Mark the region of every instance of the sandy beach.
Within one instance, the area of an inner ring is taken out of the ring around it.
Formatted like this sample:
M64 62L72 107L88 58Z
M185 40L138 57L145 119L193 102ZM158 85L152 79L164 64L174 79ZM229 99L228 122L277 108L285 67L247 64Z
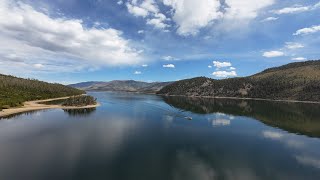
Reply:
M50 105L42 104L40 103L56 100L66 99L70 97L61 97L59 98L55 98L42 100L28 101L24 102L24 106L22 107L6 109L4 109L1 111L0 112L0 117L3 117L18 113L26 112L30 111L48 109L77 109L92 108L100 106L100 104L98 103L94 105L82 106L70 106L54 105Z

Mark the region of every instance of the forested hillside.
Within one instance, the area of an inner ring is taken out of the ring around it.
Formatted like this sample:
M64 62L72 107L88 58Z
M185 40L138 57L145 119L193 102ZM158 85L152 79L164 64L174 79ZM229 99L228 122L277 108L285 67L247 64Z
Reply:
M268 69L260 73L247 77L218 80L204 77L200 77L178 81L162 88L157 94L170 95L201 96L222 97L260 98L279 100L290 100L313 101L320 101L320 60L316 61L312 61L293 63L285 65L280 67Z
M21 106L24 101L53 98L60 97L68 96L77 95L85 93L84 91L80 90L70 87L59 84L55 84L39 81L38 80L18 78L13 76L1 75L0 73L0 110L3 108L8 108L12 107Z

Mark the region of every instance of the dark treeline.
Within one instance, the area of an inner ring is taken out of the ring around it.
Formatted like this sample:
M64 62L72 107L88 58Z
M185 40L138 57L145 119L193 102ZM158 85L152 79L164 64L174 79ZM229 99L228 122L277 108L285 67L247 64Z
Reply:
M80 90L70 87L58 84L49 83L33 79L28 79L18 78L13 76L3 75L0 74L0 109L13 107L22 106L25 101L45 99L76 95L79 95L85 93L84 91Z
M198 96L227 97L255 98L292 100L313 101L320 101L320 60L316 61L310 61L298 63L292 63L281 67L268 69L262 72L252 76L240 78L234 78L219 80L204 77L200 77L178 81L165 87L158 92L158 94L173 95Z

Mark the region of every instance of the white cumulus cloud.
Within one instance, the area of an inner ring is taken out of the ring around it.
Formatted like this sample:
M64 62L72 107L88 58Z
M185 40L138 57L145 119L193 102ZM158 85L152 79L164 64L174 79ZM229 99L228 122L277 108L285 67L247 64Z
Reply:
M220 23L226 21L228 25L239 24L244 24L238 22L244 20L247 22L257 17L260 11L269 6L274 4L275 0L261 0L258 2L255 0L223 0L225 1L217 0L162 0L157 1L153 0L145 0L141 1L133 0L129 0L126 4L129 12L135 16L146 18L146 24L151 25L156 28L168 32L170 27L175 26L177 34L183 36L194 36L198 34L201 29L209 27L216 23ZM160 9L159 1L160 1L170 10L161 12L164 8ZM170 15L170 19L166 17ZM268 20L275 20L275 18L271 19ZM170 23L174 23L174 26Z
M151 25L155 28L158 29L160 29L164 31L168 31L168 29L165 29L171 26L166 22L170 20L170 19L165 16L165 15L161 13L158 6L154 0L146 0L142 1L132 0L126 3L127 8L129 13L130 13L135 16L140 17L147 18L146 23L146 24Z
M306 6L298 5L294 5L290 7L287 7L280 9L272 11L273 13L281 15L282 14L291 14L304 12L309 11L315 10L319 8L320 8L320 2L317 3L317 4Z
M134 73L135 75L139 75L143 73L140 71L135 71Z
M257 17L260 10L274 4L275 0L258 0L260 1L252 0L225 0L226 4L230 7L226 8L226 13L225 15L227 19L239 20L240 19L253 19Z
M163 0L164 4L172 8L173 16L172 18L177 25L178 26L177 33L184 36L193 35L197 34L201 28L205 27L209 24L214 20L221 18L223 14L220 10L221 6L220 1L216 0Z
M225 71L216 71L211 74L214 76L220 78L232 77L237 76L237 75L236 71L229 71L231 72Z
M286 46L285 44L286 48L291 49L295 49L302 48L305 46L299 43L291 42L286 42Z
M175 68L175 65L173 64L166 64L162 66L165 68Z
M320 25L316 25L316 26L309 27L307 28L303 28L296 31L293 35L305 35L315 33L320 31Z
M127 65L136 64L142 61L141 52L133 47L131 42L123 37L121 31L112 28L98 29L94 27L90 28L84 26L81 19L69 19L65 17L52 17L42 12L38 11L31 6L21 2L18 2L2 0L0 3L0 47L0 56L9 52L13 52L23 61L28 63L32 57L37 57L43 59L48 59L50 57L54 61L58 61L55 59L65 59L78 61L81 60L89 64L101 64L114 66L117 65Z
M268 58L279 57L284 56L284 53L280 51L267 51L269 52L265 52L264 51L263 56Z
M229 67L233 65L229 62L223 62L217 61L213 61L213 63L214 67L219 68Z
M167 25L169 24L164 23L164 21L158 18L154 18L152 19L148 19L146 23L146 24L151 25L152 25L156 28L159 29L164 29L171 26Z
M39 69L44 68L44 65L42 64L38 64L40 63L32 65L34 66L34 67Z
M268 17L264 19L260 22L265 22L274 21L278 20L278 17Z
M178 60L180 59L175 57L169 56L163 56L162 59L166 61L171 61Z
M219 78L224 78L237 76L237 74L235 70L237 69L233 67L232 68L232 64L231 62L227 62L213 61L213 66L217 68L215 69L218 71L213 72L212 75ZM225 70L220 70L221 68L225 68ZM212 67L211 65L210 67Z
M154 13L158 13L159 11L158 7L155 3L154 0L144 0L140 5L140 7L145 9L150 12Z
M148 10L145 9L138 6L133 5L129 3L126 3L127 9L128 7L128 12L134 15L135 16L140 17L138 16L145 17L149 14Z
M294 57L296 58L292 58L292 60L297 61L303 61L308 60L306 58L302 57Z
M298 13L308 11L310 10L310 7L308 6L299 6L297 7L288 7L281 9L273 11L276 14L287 14Z

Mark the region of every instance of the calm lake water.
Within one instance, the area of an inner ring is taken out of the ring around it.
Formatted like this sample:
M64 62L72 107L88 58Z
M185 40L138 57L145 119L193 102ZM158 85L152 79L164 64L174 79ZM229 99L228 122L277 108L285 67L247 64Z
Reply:
M60 109L29 112L1 119L0 124L0 180L40 179L45 180L56 179L125 180L205 180L209 179L228 180L271 180L275 179L306 180L320 180L320 106L315 104L283 103L257 101L204 99L132 94L126 93L93 92L88 93L98 98L101 106L95 109L65 111Z

